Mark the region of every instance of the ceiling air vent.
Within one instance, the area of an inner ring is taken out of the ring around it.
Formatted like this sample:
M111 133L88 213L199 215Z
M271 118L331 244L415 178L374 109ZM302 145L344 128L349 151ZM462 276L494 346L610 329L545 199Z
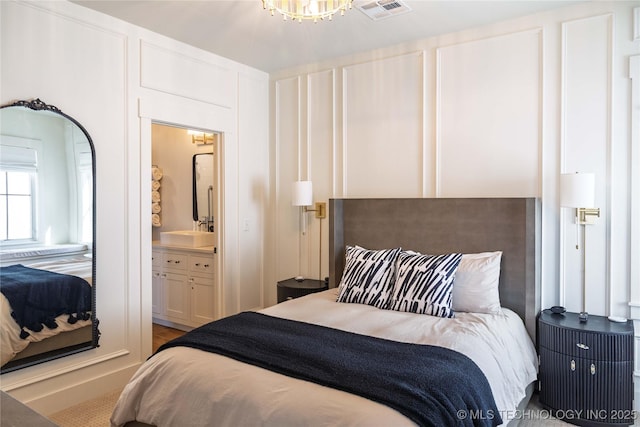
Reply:
M401 1L397 0L379 0L381 1L366 2L356 7L373 20L376 21L399 15L411 11L411 8Z

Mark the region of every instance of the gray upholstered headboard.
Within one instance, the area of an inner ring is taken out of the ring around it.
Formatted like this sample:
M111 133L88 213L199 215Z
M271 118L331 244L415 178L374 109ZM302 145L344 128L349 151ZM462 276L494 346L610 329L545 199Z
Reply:
M472 253L492 251L502 251L500 286L501 305L514 311L521 316L531 337L535 342L536 317L540 309L540 204L537 198L416 198L412 199L331 199L329 203L330 237L329 251L330 273L330 287L335 287L339 283L344 267L345 245L358 245L370 249L378 249L400 247L430 254L438 254L451 252Z

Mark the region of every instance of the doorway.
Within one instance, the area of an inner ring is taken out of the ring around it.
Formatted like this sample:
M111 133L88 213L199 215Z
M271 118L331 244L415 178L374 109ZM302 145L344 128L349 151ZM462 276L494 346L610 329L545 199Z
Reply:
M219 189L220 163L219 152L222 141L222 133L208 130L192 129L172 124L151 122L152 218L152 278L151 283L153 323L181 330L189 330L220 317L219 263L216 255L219 239L221 193ZM177 233L181 237L199 239L205 234L207 244L165 239L165 232Z

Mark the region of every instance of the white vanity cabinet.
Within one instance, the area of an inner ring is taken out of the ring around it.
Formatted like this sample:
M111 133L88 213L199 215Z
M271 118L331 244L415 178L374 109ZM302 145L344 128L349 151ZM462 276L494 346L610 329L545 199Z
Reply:
M215 283L213 250L201 249L183 249L158 245L154 245L152 254L152 309L154 321L167 326L193 328L204 324L216 319Z

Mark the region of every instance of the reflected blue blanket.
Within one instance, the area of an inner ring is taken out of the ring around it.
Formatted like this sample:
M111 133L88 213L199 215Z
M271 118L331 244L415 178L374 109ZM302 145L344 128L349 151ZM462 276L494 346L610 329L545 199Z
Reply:
M30 268L18 264L0 268L0 290L10 303L13 317L22 329L21 338L25 338L30 335L24 328L37 332L41 331L44 325L51 329L57 328L55 319L58 315L69 314L68 323L75 323L78 319L85 320L90 319L91 303L91 285L85 280L79 277Z
M473 361L460 353L440 347L403 343L361 335L316 325L284 319L253 312L244 312L200 327L161 346L158 351L177 346L186 346L212 352L296 378L306 380L361 396L393 408L421 426L496 426L502 422L486 377Z

